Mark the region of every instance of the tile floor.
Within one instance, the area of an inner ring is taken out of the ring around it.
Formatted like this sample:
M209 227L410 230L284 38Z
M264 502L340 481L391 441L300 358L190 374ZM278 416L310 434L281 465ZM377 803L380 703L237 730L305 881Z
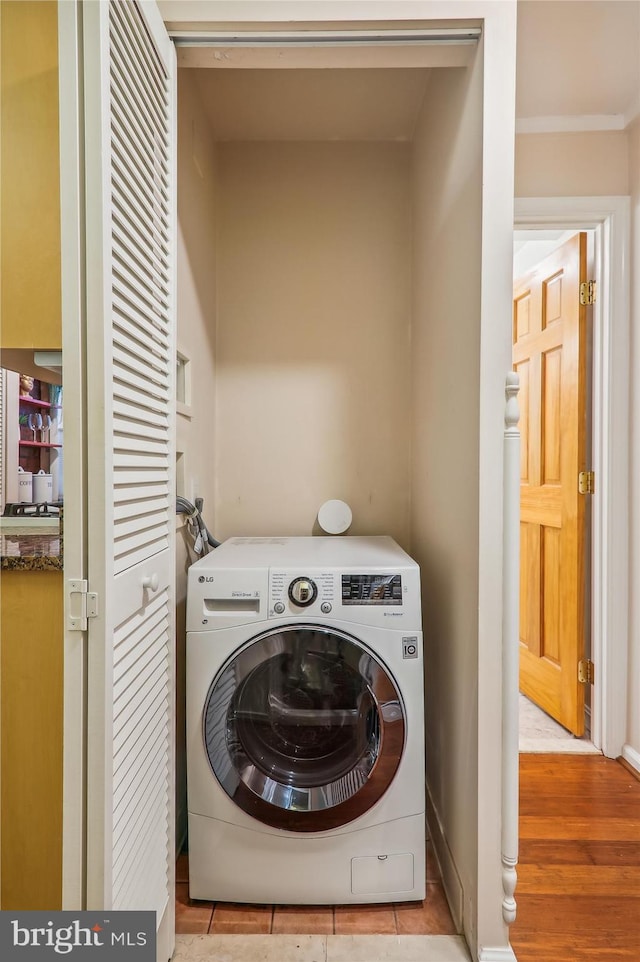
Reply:
M176 935L176 951L171 962L472 962L464 939L460 936L417 935L413 936L376 935L372 936L308 935Z
M559 753L584 754L599 753L588 737L576 738L520 692L519 699L519 748L521 752L530 753Z
M176 933L194 935L210 934L223 935L321 935L359 936L364 935L438 935L455 935L455 929L444 893L439 869L429 842L427 848L427 898L422 902L345 906L272 906L206 902L191 900L188 894L188 855L182 853L178 858L176 870Z

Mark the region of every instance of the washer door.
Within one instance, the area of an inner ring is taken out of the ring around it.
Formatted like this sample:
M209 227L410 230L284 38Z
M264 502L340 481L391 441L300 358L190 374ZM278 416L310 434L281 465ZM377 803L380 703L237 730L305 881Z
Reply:
M210 687L204 707L204 740L211 769L230 798L247 813L265 824L295 832L318 832L346 824L370 809L391 784L399 765L405 741L405 714L400 694L389 672L361 643L346 634L313 626L297 626L264 633L248 644L227 663Z

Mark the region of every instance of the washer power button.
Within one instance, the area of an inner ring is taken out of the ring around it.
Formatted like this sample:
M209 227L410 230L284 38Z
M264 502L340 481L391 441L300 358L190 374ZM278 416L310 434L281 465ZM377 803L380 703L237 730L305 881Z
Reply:
M283 602L276 602L274 605L274 611L276 614L280 614L284 613L285 609L285 606Z

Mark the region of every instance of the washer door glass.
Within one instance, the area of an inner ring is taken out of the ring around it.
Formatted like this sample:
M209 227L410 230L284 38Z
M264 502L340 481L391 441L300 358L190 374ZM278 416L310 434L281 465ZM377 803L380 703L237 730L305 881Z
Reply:
M391 784L399 764L405 742L405 721L401 697L391 675L363 645L346 634L313 626L297 626L263 634L244 647L223 669L211 686L204 709L204 738L211 769L226 792L243 810L266 824L294 831L322 831L350 822L373 806Z

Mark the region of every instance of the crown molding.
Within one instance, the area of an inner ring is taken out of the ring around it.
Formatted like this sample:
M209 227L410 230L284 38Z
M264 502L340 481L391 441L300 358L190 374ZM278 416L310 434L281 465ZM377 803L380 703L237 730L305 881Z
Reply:
M556 115L548 116L524 117L516 119L516 134L566 133L583 132L623 131L629 122L628 118L630 112L623 114ZM637 106L636 116L640 111L640 102Z

